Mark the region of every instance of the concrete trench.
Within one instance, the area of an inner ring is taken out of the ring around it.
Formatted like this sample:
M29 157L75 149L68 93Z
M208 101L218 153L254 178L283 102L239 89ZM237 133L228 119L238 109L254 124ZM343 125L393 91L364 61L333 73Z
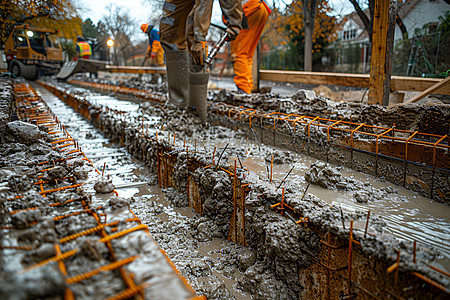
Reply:
M205 152L195 145L183 146L171 139L171 135L161 129L147 128L139 120L125 117L123 113L111 110L103 110L53 87L48 87L56 94L89 119L107 136L116 142L124 145L131 154L156 171L160 187L175 189L188 197L174 197L178 205L190 205L196 212L213 220L219 232L233 242L249 246L248 258L239 258L239 267L244 274L238 281L242 289L257 299L337 298L341 297L374 298L384 299L390 295L424 298L437 297L445 298L448 293L448 278L428 267L423 261L418 259L413 264L413 243L398 242L390 236L381 235L382 220L371 215L370 223L375 231L365 237L364 230L351 229L353 222L364 221L368 215L358 212L343 215L343 221L338 207L330 206L311 194L302 195L302 191L294 188L277 189L273 184L240 167L224 164L217 165L218 153ZM421 246L416 255L425 261L429 259L430 252ZM429 277L435 284L425 283Z
M12 82L2 80L1 107L1 177L0 202L1 214L0 299L126 299L130 298L187 299L201 299L171 264L164 253L148 233L148 228L134 215L125 199L115 196L109 180L102 176L80 149L77 143L28 83L18 81ZM103 197L93 196L94 190L105 193L106 188L110 192Z
M446 105L415 105L395 106L387 109L377 105L362 105L358 103L332 103L323 97L311 95L302 89L290 97L282 97L278 95L251 96L233 95L223 90L208 99L212 102L208 117L211 123L243 131L251 139L258 139L258 142L290 150L370 174L411 190L439 202L450 203L450 152L448 147L450 127L450 111ZM157 85L147 85L136 82L119 82L120 86L109 85L112 82L101 83L76 80L71 82L76 85L110 91L120 94L130 94L135 97L164 104L165 98L161 92L162 88ZM307 122L299 122L293 126L290 122L264 116L266 112L286 115L290 114L312 116ZM321 117L331 125L338 120L346 125L341 129L328 132L326 127L313 122L314 117ZM374 132L382 133L392 126L393 131L387 135L398 136L400 140L381 137L379 142L375 143ZM350 123L357 125L354 121L365 125L364 131L373 135L366 135L361 132L349 133ZM407 138L423 130L424 135L417 135L418 140L425 139L429 144L408 143ZM435 138L432 134L441 134L443 139L439 143L444 147L432 147L434 143L442 137ZM230 101L241 107L226 105L218 101Z

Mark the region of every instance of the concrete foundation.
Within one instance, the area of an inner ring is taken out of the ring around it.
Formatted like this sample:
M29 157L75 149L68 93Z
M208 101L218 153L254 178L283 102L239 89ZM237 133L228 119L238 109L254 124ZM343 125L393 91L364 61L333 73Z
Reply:
M426 299L445 299L448 295L449 279L413 257L413 244L400 243L390 236L382 235L381 231L369 234L353 228L353 223L359 221L364 222L366 215L356 214L341 216L337 207L332 207L310 194L303 198L300 192L285 192L266 181L240 168L217 162L217 154L175 146L171 143L168 134L146 133L138 120L123 117L122 113L95 107L50 85L44 85L88 118L112 140L124 144L130 153L155 169L161 187L175 186L181 193L187 193L190 205L195 211L211 218L221 231L227 233L230 240L248 246L256 256L256 260L244 268L240 285L257 299L320 299L355 298L359 299L396 297ZM257 137L258 141L280 147L288 147L328 161L367 170L375 166L371 172L397 184L403 184L405 176L416 179L428 176L422 169L412 169L401 161L379 156L375 159L369 155L333 145L317 139L305 137L305 133L298 132L292 138L286 133L254 126L253 131L242 122L234 123L223 117L212 116L213 123L243 128L249 138ZM436 197L441 195L448 201L444 175L436 170L434 176L440 176L431 189ZM373 216L370 221L382 227L382 221ZM419 186L410 180L411 186Z

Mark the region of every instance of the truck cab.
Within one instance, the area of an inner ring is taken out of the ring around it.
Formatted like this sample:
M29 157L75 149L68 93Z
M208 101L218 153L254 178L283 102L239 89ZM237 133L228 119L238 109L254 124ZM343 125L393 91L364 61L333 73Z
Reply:
M44 74L53 74L59 70L63 62L63 58L61 46L58 35L58 31L39 28L31 28L27 25L20 25L15 27L5 43L4 49L9 71L18 76L22 76L28 79L33 80L37 78L38 72Z

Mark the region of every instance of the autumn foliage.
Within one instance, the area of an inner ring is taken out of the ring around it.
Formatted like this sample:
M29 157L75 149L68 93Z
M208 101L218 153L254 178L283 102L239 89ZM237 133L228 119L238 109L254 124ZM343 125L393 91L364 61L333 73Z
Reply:
M337 31L336 18L328 15L331 11L331 9L326 1L318 1L318 6L316 16L313 37L313 52L320 52L323 46L329 44L337 39L336 29ZM300 35L304 36L304 19L303 15L302 2L297 0L292 2L287 8L286 15L286 19L284 23L290 39L294 41L295 45L302 39L294 39Z
M67 38L74 39L81 34L81 21L76 10L73 0L2 0L0 6L0 38L1 44L3 44L14 26L18 24L27 24L36 27L59 30L61 34Z

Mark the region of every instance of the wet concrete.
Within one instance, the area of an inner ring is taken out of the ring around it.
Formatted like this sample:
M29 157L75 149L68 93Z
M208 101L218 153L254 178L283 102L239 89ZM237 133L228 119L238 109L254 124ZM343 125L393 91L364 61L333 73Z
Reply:
M338 204L349 211L354 211L358 210L375 212L387 221L387 231L405 240L413 240L436 247L443 252L445 257L450 257L450 251L447 246L450 241L450 208L436 203L427 198L400 187L396 187L372 176L352 171L348 168L341 168L346 178L351 181L360 181L359 185L351 191L335 188L328 190L315 186L310 186L309 191L325 201L334 205ZM190 137L181 133L180 139L184 137L191 148L195 147L196 139L199 148L203 147L203 142L210 152L215 145L218 153L228 143L233 146L228 147L227 155L239 154L235 158L240 157L244 165L258 174L262 177L267 177L267 169L270 165L270 154L280 155L282 164L277 163L275 156L273 176L275 180L281 181L294 163L295 167L288 180L293 186L300 184L306 185L303 178L305 172L316 159L264 146L260 147L252 141L243 137L239 138L239 134L224 128L216 128L212 127L205 132L194 134ZM363 205L356 202L357 189L364 190L364 194L370 195L371 201ZM442 263L446 269L450 268L445 258ZM140 109L149 109L152 107L145 104ZM246 145L238 148L234 145ZM237 138L229 138L237 135ZM345 186L349 184L344 182ZM151 110L150 114L155 111Z
M220 129L221 133L225 138L227 135L227 131ZM376 223L378 224L378 227L383 227L383 223L378 220ZM352 215L358 214L359 213L361 218L359 219L363 219L363 215L365 215L358 212L356 212ZM195 138L194 140L194 144L192 144L192 138L190 146L192 150L192 147L196 147L195 144ZM386 193L392 193L392 192L389 188L387 191L383 191ZM242 154L243 150L240 151L241 152L238 156L242 158L243 156ZM379 233L381 228L376 228L375 231ZM246 285L245 283L245 280L247 279L244 279L243 283L248 287L248 281ZM265 163L267 161L267 157L265 157L264 159ZM211 148L210 145L209 146L206 142L207 147ZM264 294L266 295L270 294L270 291L267 291L268 294ZM435 255L432 255L431 258L436 257ZM170 134L166 136L167 139L170 135ZM250 274L247 274L248 276L244 278L249 278L248 277L249 275ZM215 136L216 140L217 142L217 136ZM201 139L199 138L196 140L198 141ZM285 171L283 175L287 173ZM198 146L200 143L197 143ZM227 155L226 153L225 158ZM199 146L197 147L201 148ZM238 152L240 152L239 151L235 151ZM310 195L309 198L311 198ZM271 152L270 150L269 152ZM332 172L334 173L336 172ZM335 175L337 174L333 174ZM222 138L223 140L223 137ZM203 144L203 141L202 142ZM298 188L298 185L297 186Z
M54 299L63 297L85 299L101 299L116 296L123 292L130 296L140 292L148 298L169 299L182 299L191 298L195 295L174 271L157 245L144 230L148 227L137 225L141 222L128 209L128 201L110 194L103 197L91 197L95 182L105 178L96 173L88 158L79 159L76 144L54 119L40 100L32 95L28 85L16 84L17 91L15 95L20 106L18 112L22 119L25 114L39 127L28 123L7 122L1 137L0 183L2 187L0 194L1 221L0 238L1 245L0 258L0 299ZM81 129L85 123L76 123L76 113L65 107L63 117L71 117L75 129ZM142 290L132 289L132 283L140 286ZM13 104L11 92L8 104ZM107 235L117 231L118 236ZM12 121L10 116L2 121ZM49 127L56 131L50 134ZM110 238L110 242L99 238Z
M102 170L105 165L104 175L110 177L119 195L128 200L131 209L142 222L149 226L150 234L156 241L199 294L204 294L210 299L248 299L250 294L237 290L235 277L240 277L240 272L236 266L231 269L233 260L237 260L238 253L242 252L237 245L226 241L221 233L215 234L209 231L201 234L198 228L203 228L207 229L211 222L206 218L200 218L188 207L174 207L172 203L164 199L165 195L155 183L154 174L141 162L131 157L124 148L113 144L109 139L103 137L101 133L87 121L63 102L39 85L34 85L34 87L63 124L71 124L65 127L73 133L72 137L80 143L83 151L94 163L98 170ZM114 108L125 109L132 114L137 112L138 106L109 96L89 92L86 98L95 103ZM83 89L73 89L78 93L88 93ZM97 193L93 200L97 197L103 198ZM222 249L229 249L228 253Z

